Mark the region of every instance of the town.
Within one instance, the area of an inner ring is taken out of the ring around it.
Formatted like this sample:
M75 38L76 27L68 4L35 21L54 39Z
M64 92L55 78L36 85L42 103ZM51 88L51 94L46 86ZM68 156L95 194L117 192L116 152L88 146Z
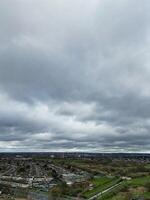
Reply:
M86 199L91 200L97 199L110 200L146 200L150 199L150 158L149 154L101 154L79 153L13 153L10 154L2 153L0 155L0 200L6 199L29 200L46 200L61 199L65 200L69 199L76 200L74 199L82 200Z

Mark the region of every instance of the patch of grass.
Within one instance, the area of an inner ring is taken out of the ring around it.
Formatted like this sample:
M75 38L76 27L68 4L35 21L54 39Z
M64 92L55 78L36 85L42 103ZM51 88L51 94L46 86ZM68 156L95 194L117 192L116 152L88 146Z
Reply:
M148 164L144 167L147 169L150 169L150 164Z
M111 191L104 195L103 198L99 198L99 199L108 200L127 200L128 198L128 194L130 193L134 198L137 197L143 196L146 200L150 199L150 192L148 192L145 186L146 186L146 184L150 182L150 176L145 177L135 178L129 181L127 181L115 188ZM122 191L123 187L126 187L127 191Z
M150 199L150 192L145 192L143 195L145 199Z
M116 178L100 177L99 178L95 178L90 182L92 183L94 188L91 190L86 191L83 195L84 197L89 198L98 193L102 191L107 188L112 187L110 186L117 184L115 183L119 182L120 179Z
M144 185L150 182L150 176L144 176L146 177L141 177L133 179L129 181L128 182L130 186L138 187L139 186L146 186Z
M123 182L119 185L117 186L107 193L103 194L101 198L100 196L98 200L102 199L103 200L125 200L125 196L123 194L125 193L120 191L124 190L123 189L127 187L127 183L125 181Z

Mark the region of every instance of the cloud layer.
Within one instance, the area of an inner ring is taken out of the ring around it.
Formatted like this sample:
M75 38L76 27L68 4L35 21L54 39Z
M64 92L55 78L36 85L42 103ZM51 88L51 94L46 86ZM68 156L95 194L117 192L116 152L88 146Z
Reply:
M115 2L111 0L94 0L90 1L78 0L74 1L66 0L57 0L53 1L45 0L0 0L0 11L1 15L0 22L1 26L0 33L0 151L80 151L103 152L150 152L150 61L150 28L149 24L150 18L150 0L116 0Z

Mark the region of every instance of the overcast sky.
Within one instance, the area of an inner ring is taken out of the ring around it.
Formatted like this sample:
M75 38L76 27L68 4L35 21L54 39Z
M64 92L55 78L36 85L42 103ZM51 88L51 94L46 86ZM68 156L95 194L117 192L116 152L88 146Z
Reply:
M144 0L27 0L0 0L0 151L78 151L101 152L150 152L150 0Z

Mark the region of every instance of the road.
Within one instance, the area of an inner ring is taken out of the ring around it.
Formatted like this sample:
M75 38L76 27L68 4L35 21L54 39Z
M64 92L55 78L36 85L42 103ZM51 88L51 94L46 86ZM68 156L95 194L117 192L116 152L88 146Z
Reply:
M42 177L42 173L40 167L39 166L35 164L34 166L35 168L36 173L36 177Z
M99 197L102 197L102 195L110 191L121 184L123 182L119 182L121 183L118 183L104 190L93 196L88 199L89 200L93 200Z
M45 195L40 193L33 192L29 192L28 197L28 199L32 199L41 200L49 200L48 196Z
M16 170L16 166L13 165L4 172L0 174L0 177L2 177L2 176L14 173Z

